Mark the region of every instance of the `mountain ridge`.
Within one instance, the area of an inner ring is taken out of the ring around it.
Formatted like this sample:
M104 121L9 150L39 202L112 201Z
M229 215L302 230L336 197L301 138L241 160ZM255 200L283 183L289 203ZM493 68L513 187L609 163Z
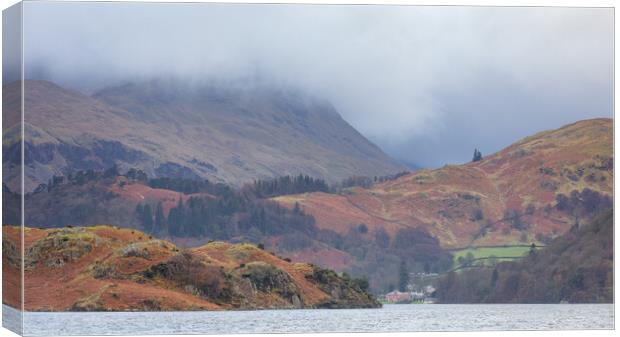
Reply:
M33 160L26 168L26 190L32 190L49 179L53 175L64 175L71 171L87 169L107 169L112 163L127 168L139 168L153 176L164 176L190 178L205 178L238 186L257 179L302 173L321 178L333 183L353 175L385 175L401 171L404 167L389 157L347 123L328 102L302 93L291 93L268 88L220 88L209 86L195 88L158 81L136 83L104 89L91 96L63 88L51 82L28 79L25 83L25 120L27 127L26 142ZM19 122L19 86L10 84L3 87L5 100L4 109L9 117L4 128L6 133ZM11 181L15 181L17 173L11 166L6 166ZM10 153L15 144L4 141L4 152ZM48 142L50 138L58 142Z

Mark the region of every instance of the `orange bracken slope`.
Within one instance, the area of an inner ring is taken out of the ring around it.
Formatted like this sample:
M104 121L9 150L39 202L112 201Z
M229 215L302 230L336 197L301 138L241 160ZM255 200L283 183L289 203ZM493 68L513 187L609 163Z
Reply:
M580 191L587 188L609 196L613 196L613 120L601 118L576 122L556 130L542 132L522 140L480 161L459 165L451 165L432 170L423 170L365 189L356 187L346 190L339 195L316 193L276 197L276 201L291 207L296 202L316 218L318 226L345 233L353 226L364 222L370 230L383 226L393 236L400 227L423 227L438 238L445 248L457 248L473 245L490 245L518 243L526 235L526 242L536 242L538 237L559 235L567 230L574 221L571 217L554 209L556 196L561 193L567 195L574 190ZM529 228L523 232L512 229L506 212L517 211ZM476 235L485 227L486 235Z
M25 228L25 284L24 289L25 311L68 311L199 310L252 309L261 308L369 307L375 307L379 305L373 297L363 290L352 280L340 277L333 272L303 263L292 263L250 244L236 244L213 242L197 248L180 251L173 243L155 239L139 231L108 226L45 229ZM19 293L15 291L20 279L19 227L3 226L3 303L15 307L19 307Z

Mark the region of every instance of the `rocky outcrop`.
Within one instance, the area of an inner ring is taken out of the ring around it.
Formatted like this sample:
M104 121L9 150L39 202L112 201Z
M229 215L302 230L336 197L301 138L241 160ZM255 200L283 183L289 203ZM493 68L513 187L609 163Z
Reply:
M364 285L362 280L356 280L352 279L346 275L340 276L332 270L314 267L313 273L306 277L317 285L321 289L326 293L330 294L330 298L318 303L317 307L322 308L336 309L341 308L376 308L381 306L379 302L367 291L368 284Z
M251 244L232 244L224 242L212 242L198 248L181 250L169 242L155 239L139 231L106 226L25 230L25 310L68 311L192 310L328 308L371 308L381 306L360 282L343 275L308 264L290 262ZM19 255L14 240L19 237L19 227L3 226L3 269L9 278L19 278ZM16 306L7 299L6 304ZM40 284L47 284L44 290Z

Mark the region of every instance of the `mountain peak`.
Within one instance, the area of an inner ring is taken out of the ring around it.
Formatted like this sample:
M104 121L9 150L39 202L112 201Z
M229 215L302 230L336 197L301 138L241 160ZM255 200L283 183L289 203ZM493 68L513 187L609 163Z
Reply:
M47 158L51 160L35 161L26 171L27 190L31 190L54 175L63 175L75 170L92 169L105 169L114 164L126 169L139 167L151 176L203 178L239 185L257 179L302 173L334 183L353 175L370 176L392 174L403 170L403 166L389 157L342 119L333 106L326 101L294 89L229 85L214 83L201 85L181 84L172 81L158 80L128 83L104 89L91 96L63 88L51 82L38 80L27 80L24 84L27 92L25 104L28 111L25 122L41 130L54 139L54 144L32 146L33 158ZM8 111L19 111L19 105L8 103Z

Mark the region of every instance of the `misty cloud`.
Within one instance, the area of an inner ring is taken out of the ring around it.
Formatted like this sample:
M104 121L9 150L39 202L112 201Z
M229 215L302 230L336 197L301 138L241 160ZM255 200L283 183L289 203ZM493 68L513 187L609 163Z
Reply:
M474 146L488 154L532 133L582 119L613 115L613 9L561 8L501 8L461 7L274 5L127 3L50 3L30 2L24 4L26 72L28 78L44 78L88 92L124 81L171 76L190 82L208 79L254 81L273 85L298 87L330 100L347 121L393 156L425 166L434 166L470 160Z

